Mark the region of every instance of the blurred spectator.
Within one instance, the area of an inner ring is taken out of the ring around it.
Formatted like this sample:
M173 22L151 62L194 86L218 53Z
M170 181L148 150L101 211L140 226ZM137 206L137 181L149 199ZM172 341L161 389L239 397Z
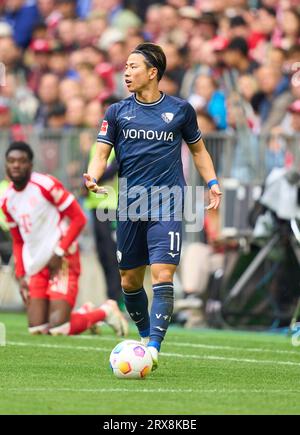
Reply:
M281 44L280 44L283 49L290 49L291 47L300 43L300 13L293 9L290 9L283 12L281 18L281 27L282 33L281 40Z
M76 10L77 4L76 0L56 0L57 8L58 12L61 14L64 19L74 19L76 16Z
M272 47L267 54L267 57L266 64L273 68L283 71L284 69L287 53L284 49L277 47Z
M64 105L60 103L57 103L49 110L46 123L46 126L52 130L60 130L64 128L66 124L66 109Z
M246 40L248 39L249 31L249 27L247 22L242 15L234 15L229 21L229 27L230 25L229 31L229 35L231 40L235 38L242 38Z
M99 102L103 101L105 99L110 95L110 93L105 87L105 85L103 81L100 76L93 74L89 74L91 75L87 75L83 79L81 83L84 90L83 94L84 100L88 103L95 100Z
M300 58L300 44L292 46L289 50L288 49L285 65L285 72L289 74L293 74L298 70L300 69L300 64L299 66Z
M162 30L161 25L161 7L163 7L159 4L152 4L154 5L150 5L146 12L145 22L144 29L145 39L155 43L158 40Z
M160 86L159 87L161 92L165 93L169 95L175 96L179 96L179 90L180 90L177 82L169 72L166 72L160 82Z
M178 9L169 5L165 5L160 8L160 23L161 31L156 41L159 44L164 44L168 42L171 42L175 44L179 47L183 47L186 44L187 40L186 36L184 32L180 27L180 17Z
M166 1L168 4L177 8L180 8L188 6L188 4L192 3L189 1L191 0L166 0Z
M37 40L35 39L40 39L44 40L49 39L49 34L48 29L45 23L41 22L38 22L34 27L32 33L32 41Z
M218 129L224 129L227 127L226 114L226 102L224 94L220 90L219 92L217 84L211 76L207 75L201 75L196 79L195 88L195 93L189 98L189 102L193 105L196 110L201 109L205 109L212 117Z
M111 44L107 51L108 53L108 58L109 62L112 66L114 71L113 74L113 78L115 85L115 92L118 97L123 98L127 96L127 91L125 88L123 74L124 70L124 66L127 60L128 54L126 49L126 45L124 41L119 41Z
M65 79L60 82L59 87L59 99L62 103L66 104L67 102L73 98L80 97L81 97L82 93L82 89L80 85L80 82L73 79Z
M131 11L123 7L123 0L93 0L92 5L92 10L104 10L107 14L108 23L112 26L119 29L123 32L126 33L129 28L134 27L140 27L141 22L137 15Z
M57 9L57 7L56 0L37 0L37 6L39 14L41 19L46 25L49 31L53 32L56 28L58 24L62 17L62 15Z
M4 22L0 22L0 38L12 37L13 35L13 30L11 26L6 22L2 21Z
M75 21L74 29L75 35L75 42L78 47L86 47L90 45L92 41L92 35L90 27L88 22L82 19L80 19Z
M262 32L266 37L266 39L271 39L274 34L277 25L276 14L276 10L274 7L270 6L264 6L258 9L258 21Z
M257 136L252 133L249 124L243 98L235 91L228 100L227 111L227 122L228 126L227 129L228 133L234 133L234 151L232 168L231 172L231 176L244 183L250 183L253 179L254 174L257 169L259 161L258 142Z
M289 109L288 109L292 116L291 127L292 125L292 134L300 134L300 99L298 100L296 100L293 104L289 106Z
M182 86L180 94L182 98L187 99L195 90L195 84L196 78L200 75L208 74L212 74L213 70L217 63L217 58L215 54L213 46L210 42L206 42L199 36L195 36L189 41L188 48L188 67L185 74L183 79Z
M67 78L72 78L77 79L79 78L78 74L75 70L70 68L68 55L62 47L58 46L52 50L49 60L48 65L50 72L58 76L60 80Z
M179 49L174 43L168 43L162 46L167 58L167 66L166 71L169 77L177 84L177 88L180 89L181 87L185 72L184 64L183 61L184 61ZM172 95L177 95L178 91L177 93Z
M137 32L133 32L133 33L127 36L126 45L126 51L127 53L131 53L138 45L144 42L145 42L145 38L144 34L138 31Z
M81 128L85 127L84 120L85 122L85 103L83 98L77 97L75 97L70 100L66 102L66 125L69 129L70 127L77 128Z
M187 42L193 36L198 33L199 28L198 23L200 17L200 13L199 12L195 7L189 6L184 6L179 9L180 23L180 27L183 31L187 38Z
M57 76L53 74L45 74L42 78L38 90L38 95L40 102L37 113L36 118L36 124L45 127L49 112L58 101L59 99L59 80Z
M9 128L12 126L13 122L11 107L10 106L8 100L7 100L2 97L1 99L0 97L0 128Z
M183 254L181 265L181 278L183 289L183 299L178 299L175 303L174 310L180 323L183 323L185 328L203 327L206 326L205 310L204 301L210 297L209 288L208 286L210 277L219 270L222 270L224 265L224 254L220 253L215 249L212 240L208 243L197 242L189 244ZM208 233L208 222L206 225Z
M35 25L40 19L37 7L32 1L27 3L25 0L6 0L5 7L5 18L8 23L12 26L14 33L14 39L17 45L22 48L26 48L29 44L31 39L33 29Z
M104 116L104 112L101 103L98 101L94 100L87 104L85 112L85 116L84 121L85 126L89 128L98 129L100 125L100 121L102 120Z
M289 89L289 79L283 75L281 71L268 66L263 66L258 69L257 74L257 78L260 90L263 94L263 97L259 105L258 111L261 121L262 126L261 131L262 134L266 134L270 133L271 129L280 123L284 118L287 108L292 102L293 98Z
M51 51L51 46L49 41L45 39L36 39L31 42L28 54L32 57L28 61L30 72L28 78L28 85L35 93L38 90L42 76L49 72L50 55Z
M59 24L57 30L57 36L63 48L66 52L69 52L73 50L77 47L75 43L75 24L74 20L70 19L63 19Z
M270 173L274 168L281 167L290 167L293 163L295 158L289 149L288 144L290 142L289 138L294 138L296 134L297 136L300 135L300 98L291 104L288 108L288 113L282 123L276 127L272 129L266 153L266 162L265 162L267 173ZM299 98L300 96L300 90L299 92Z
M276 10L272 7L264 6L258 9L253 9L249 15L248 13L248 17L250 24L251 30L250 34L248 38L248 43L251 55L253 59L260 63L264 60L266 55L268 51L272 46L272 42L276 36L277 24L276 14Z
M204 38L204 40L210 40L214 38L217 34L218 25L218 21L216 16L214 13L210 12L203 12L200 16L199 21L198 19L199 27L199 32L200 36Z
M297 72L295 74L292 80L291 91L293 99L293 100L297 100L300 99L300 67Z
M92 40L93 43L97 43L106 29L108 28L108 24L106 18L106 14L102 11L93 11L88 17L88 23L91 34Z
M23 82L18 80L18 77L13 74L9 73L6 77L6 85L2 88L0 93L7 101L12 112L14 122L21 124L31 125L33 123L39 103L37 99L31 91Z
M83 18L87 18L90 12L92 4L92 0L77 0L77 12L79 17Z
M254 133L258 134L260 130L260 120L257 114L257 106L256 97L260 102L260 94L258 97L258 85L257 81L255 77L249 74L244 74L239 77L238 82L238 90L242 99L244 112L247 122L248 126Z
M258 68L258 64L256 61L250 60L248 53L249 52L248 47L247 41L243 38L237 37L233 39L225 49L223 57L226 67L237 70L240 73L252 73Z
M167 0L145 0L141 1L135 0L125 0L124 3L128 8L132 10L133 10L144 22L146 18L146 15L153 5L155 6L161 4L165 4Z
M21 49L17 46L12 38L8 36L9 37L0 38L0 61L4 64L6 68L6 72L10 72L16 75L21 78L26 82L27 75L28 71L24 65Z
M217 130L217 127L214 121L213 117L206 112L202 110L198 110L197 113L197 121L200 129L203 135L207 135L213 133Z

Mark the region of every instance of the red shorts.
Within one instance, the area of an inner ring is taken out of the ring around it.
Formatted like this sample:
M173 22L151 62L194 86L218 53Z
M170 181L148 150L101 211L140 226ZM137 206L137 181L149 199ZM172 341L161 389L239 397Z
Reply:
M72 308L74 307L78 293L80 272L80 255L78 250L75 254L64 257L63 264L61 271L51 281L49 269L46 267L38 273L30 278L29 286L30 294L30 298L37 299L64 300L68 302Z

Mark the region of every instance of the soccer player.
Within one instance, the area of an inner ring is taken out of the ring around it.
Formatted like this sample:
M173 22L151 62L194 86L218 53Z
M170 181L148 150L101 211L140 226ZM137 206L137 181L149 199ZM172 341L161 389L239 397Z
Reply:
M20 287L20 291L27 308L29 330L31 334L72 335L79 334L100 321L104 321L111 326L118 335L125 335L127 328L127 323L120 312L115 301L108 300L99 309L93 310L88 302L78 312L72 312L77 297L80 272L80 259L77 238L85 225L86 219L73 195L68 192L58 180L51 176L33 172L33 152L29 145L23 142L13 142L6 152L6 171L11 183L1 200L0 205L5 215L12 235L16 274Z
M183 206L183 201L175 195L170 201L160 201L160 208L158 214L151 205L145 212L145 202L148 204L148 194L146 201L140 203L143 212L140 220L131 214L135 200L134 193L144 188L150 196L151 187L156 186L161 189L176 187L183 191L185 185L181 156L182 139L188 144L199 173L208 184L210 203L208 208L218 209L221 197L221 193L211 158L205 147L197 122L195 112L190 104L178 98L167 96L159 91L159 82L163 75L166 67L166 57L161 47L151 43L142 43L130 55L125 66L125 81L128 89L133 95L109 107L105 115L98 138L98 148L85 176L87 188L94 192L105 193L105 189L97 185L97 181L103 176L112 147L114 147L119 166L120 185L117 236L117 253L126 307L132 319L136 324L143 342L147 343L153 359L153 368L157 368L159 352L171 319L174 301L173 277L180 260L182 232L182 221L175 218L176 211ZM146 266L150 264L153 288L153 302L149 317L148 310L148 300L143 285ZM123 206L124 198L128 200L125 208ZM165 219L169 211L169 219Z

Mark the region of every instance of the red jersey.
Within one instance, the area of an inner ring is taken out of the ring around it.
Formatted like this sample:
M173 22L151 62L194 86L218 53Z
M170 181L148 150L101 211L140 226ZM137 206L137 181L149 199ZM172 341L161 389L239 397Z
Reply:
M0 205L5 215L12 234L17 277L34 275L40 271L47 265L53 254L56 246L60 246L67 254L76 252L78 248L76 240L86 222L86 219L79 205L72 194L68 192L58 180L51 176L33 172L30 179L25 188L21 192L15 189L12 182L0 201Z

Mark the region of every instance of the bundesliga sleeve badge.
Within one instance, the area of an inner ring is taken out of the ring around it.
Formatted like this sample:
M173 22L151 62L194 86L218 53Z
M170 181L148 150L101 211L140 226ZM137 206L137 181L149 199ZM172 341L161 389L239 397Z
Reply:
M107 120L103 120L99 135L102 136L106 136L108 129L108 122Z

